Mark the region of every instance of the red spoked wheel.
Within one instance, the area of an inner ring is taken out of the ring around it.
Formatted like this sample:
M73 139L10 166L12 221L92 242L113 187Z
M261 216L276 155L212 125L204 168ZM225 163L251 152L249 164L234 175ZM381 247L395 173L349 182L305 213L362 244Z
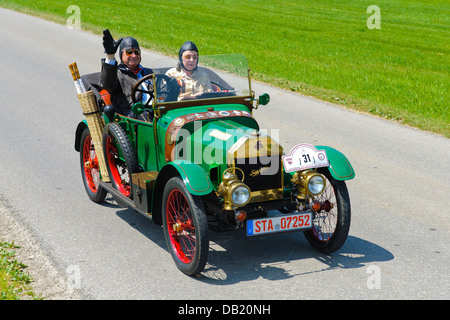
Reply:
M209 242L207 234L207 224L205 212L200 198L189 193L186 188L183 181L176 176L168 181L165 188L163 198L163 220L166 242L174 260L178 268L184 273L188 275L194 275L200 273L206 264L209 247Z
M345 242L348 236L350 227L351 213L350 201L348 191L345 182L334 179L331 175L328 170L321 172L327 179L325 191L314 199L321 204L320 210L313 215L313 229L304 232L305 237L312 246L323 253L330 253L338 250Z
M84 166L83 167L86 179L87 184L91 192L95 193L98 191L100 179L100 173L98 160L92 140L90 134L85 140L82 152L82 157Z
M101 187L100 182L100 171L98 159L90 133L88 128L86 127L82 134L80 146L80 164L82 177L85 189L88 195L91 200L97 203L103 202L107 195L107 191Z
M107 159L108 161L110 171L110 175L113 183L116 187L124 196L129 197L131 192L131 187L128 169L125 162L119 157L119 153L117 148L114 143L114 139L108 135L106 142L106 150L108 157Z
M189 205L185 196L180 190L176 189L171 191L168 197L166 210L168 229L172 247L174 248L178 258L184 263L190 263L195 256L196 242L196 233Z
M106 157L108 171L113 185L121 194L128 198L132 198L131 174L138 172L138 165L130 142L125 132L119 124L113 122L108 124L105 129L103 136L105 159Z

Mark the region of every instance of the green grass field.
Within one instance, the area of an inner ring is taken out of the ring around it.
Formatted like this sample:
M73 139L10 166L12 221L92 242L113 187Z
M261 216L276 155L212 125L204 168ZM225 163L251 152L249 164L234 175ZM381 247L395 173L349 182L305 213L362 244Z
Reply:
M177 1L173 0L153 1L111 0L107 1L67 0L0 0L0 6L39 15L64 24L71 15L66 9L71 5L77 5L81 10L81 28L100 34L103 29L109 28L115 38L129 35L137 38L144 47L174 56L183 42L190 39L197 44L201 54L242 53L248 57L254 78L300 93L367 112L450 137L450 113L449 108L450 76L450 0L375 1L313 0L281 1L277 0ZM367 22L372 13L367 13L367 8L374 3L380 8L380 29L368 29Z

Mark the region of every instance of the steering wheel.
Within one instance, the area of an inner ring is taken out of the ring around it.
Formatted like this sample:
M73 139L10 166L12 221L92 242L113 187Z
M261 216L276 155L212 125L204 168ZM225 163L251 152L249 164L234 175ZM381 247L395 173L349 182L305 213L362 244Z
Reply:
M154 90L155 86L156 86L158 95L158 100L164 101L169 96L170 92L170 85L173 81L172 77L162 74L153 74L153 73L143 77L136 82L132 89L131 97L134 104L141 101L142 94L147 94L151 97L146 101L145 106L148 106L154 97ZM147 84L147 90L141 85L146 82ZM153 83L153 77L155 77L156 84Z

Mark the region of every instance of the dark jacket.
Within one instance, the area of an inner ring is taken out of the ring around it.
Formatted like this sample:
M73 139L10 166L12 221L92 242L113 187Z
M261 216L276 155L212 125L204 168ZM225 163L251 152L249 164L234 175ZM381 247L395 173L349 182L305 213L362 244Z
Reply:
M101 81L100 86L111 94L111 102L116 108L116 112L126 116L130 116L131 107L133 106L133 103L131 95L133 87L139 78L135 73L131 71L123 64L115 65L111 65L105 62L105 59L102 59ZM141 72L142 76L144 76L153 73L152 69L147 68L143 68Z

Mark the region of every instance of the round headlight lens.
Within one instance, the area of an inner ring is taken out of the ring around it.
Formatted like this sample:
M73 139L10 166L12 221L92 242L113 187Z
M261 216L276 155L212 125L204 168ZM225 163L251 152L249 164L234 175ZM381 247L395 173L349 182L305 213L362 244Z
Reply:
M242 185L237 187L232 191L232 201L235 205L240 206L242 206L246 204L249 200L250 195L250 191L248 188L248 187Z
M308 184L308 188L309 192L313 195L317 195L323 192L325 186L325 182L324 178L320 175L314 175L314 176L310 178Z

